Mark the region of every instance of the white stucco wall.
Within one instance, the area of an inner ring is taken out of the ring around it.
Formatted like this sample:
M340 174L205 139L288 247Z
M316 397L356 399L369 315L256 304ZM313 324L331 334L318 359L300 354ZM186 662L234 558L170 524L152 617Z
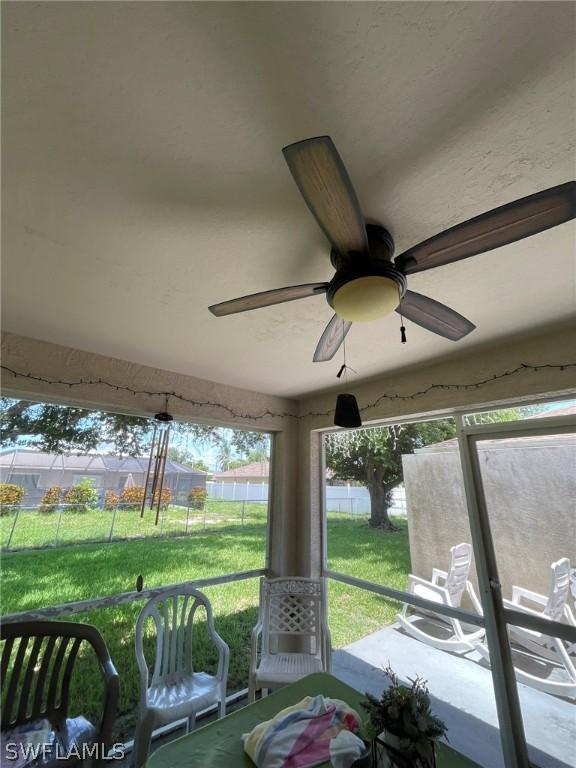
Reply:
M531 439L479 444L479 459L500 577L505 597L510 597L513 583L546 594L549 588L550 563L566 556L576 567L576 438L562 437L548 441ZM471 542L459 455L455 450L423 453L403 456L403 465L406 493L412 573L430 579L432 567L447 568L449 547L463 541Z

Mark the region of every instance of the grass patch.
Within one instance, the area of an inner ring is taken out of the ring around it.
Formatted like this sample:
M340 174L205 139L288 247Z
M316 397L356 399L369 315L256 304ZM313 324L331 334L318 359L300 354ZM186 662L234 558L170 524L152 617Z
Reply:
M138 575L143 574L145 588L264 567L266 528L264 524L240 525L223 523L185 537L162 539L145 539L10 553L2 557L2 614L10 613L133 590ZM328 522L329 565L331 569L404 590L409 566L408 534L405 521L395 520L401 532L390 534L368 528L366 522L331 516ZM246 688L250 656L250 633L257 620L258 600L258 579L211 587L204 590L212 603L217 630L229 645L231 653L228 692ZM134 629L142 602L117 606L71 617L97 625L102 633L121 677L121 695L115 737L131 738L137 714L139 686L134 650ZM393 621L397 608L393 601L332 581L329 585L329 620L334 648L341 647ZM94 663L81 657L73 690L73 714L80 712L93 717L100 711L100 688ZM201 643L195 668L211 670L216 657Z
M153 537L179 536L216 528L259 524L265 525L267 517L267 504L209 500L204 510L187 509L181 506L171 506L161 511L158 525L155 524L155 511L146 509L142 519L138 510L121 509L113 510L96 509L80 512L63 508L50 512L39 512L35 509L22 508L18 513L14 512L0 516L0 546L6 548L10 539L10 550L54 546L77 543Z
M399 530L396 534L370 528L365 520L350 520L349 516L333 515L327 522L328 566L331 570L401 590L406 589L410 562L407 522L400 518L392 518ZM400 607L400 603L360 589L330 579L328 586L328 614L333 646L337 648L347 645L393 622Z

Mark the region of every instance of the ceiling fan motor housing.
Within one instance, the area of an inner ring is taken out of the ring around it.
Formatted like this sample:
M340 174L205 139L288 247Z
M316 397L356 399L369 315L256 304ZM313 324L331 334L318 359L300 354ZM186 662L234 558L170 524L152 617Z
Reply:
M392 312L399 304L407 289L407 281L402 272L389 261L379 258L375 259L371 257L358 257L350 264L339 269L334 276L327 289L327 301L337 314L345 320L356 322L371 321Z
M370 258L380 260L391 261L395 250L395 244L391 234L382 226L378 224L368 223L366 226L366 231L369 247ZM360 254L354 253L342 254L332 247L330 255L330 259L333 266L337 270L349 264L351 260L359 258L366 258L366 254Z

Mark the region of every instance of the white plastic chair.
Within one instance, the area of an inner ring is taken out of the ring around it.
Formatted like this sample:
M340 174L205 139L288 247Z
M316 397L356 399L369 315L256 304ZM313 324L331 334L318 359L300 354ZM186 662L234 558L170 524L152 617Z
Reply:
M408 592L436 603L454 607L460 607L464 592L468 593L473 606L477 613L482 614L481 604L471 583L468 579L472 560L472 546L467 543L461 543L450 548L450 557L449 570L445 571L433 568L431 581L409 574ZM449 617L420 609L417 611L431 615L452 630L448 638L441 638L422 629L417 625L423 621L420 614L408 615L409 604L404 604L402 611L397 617L398 622L407 633L419 640L439 649L460 652L473 650L477 642L484 636L485 631L482 627L469 632L464 630L460 621Z
M252 633L252 648L249 678L249 699L254 702L257 690L281 687L314 672L330 672L331 658L331 642L326 617L325 581L298 577L261 579L259 620ZM286 648L286 643L305 642L304 650L293 651ZM261 654L258 662L258 640L261 635Z
M194 728L197 713L211 705L219 703L219 717L225 716L227 678L229 662L229 648L215 630L211 606L206 596L192 587L179 587L173 590L168 590L153 598L144 606L137 621L135 646L141 686L139 720L136 731L134 749L134 767L139 768L147 761L153 729L186 718L186 732ZM205 607L208 633L218 649L219 657L216 676L194 671L192 657L194 620L197 609L201 606ZM144 624L151 617L154 621L156 633L156 651L151 681L143 647Z
M516 666L515 671L517 679L521 682L550 694L576 698L576 644L569 644L543 633L520 627L508 625L510 639L514 645L526 650L534 657L537 665L539 659L550 661L558 668L561 675L538 676ZM576 626L576 620L567 603L570 587L570 562L566 557L551 564L550 588L547 596L532 591L518 586L512 587L512 600L502 600L505 607L550 620ZM478 652L489 661L488 648L482 643L477 646Z

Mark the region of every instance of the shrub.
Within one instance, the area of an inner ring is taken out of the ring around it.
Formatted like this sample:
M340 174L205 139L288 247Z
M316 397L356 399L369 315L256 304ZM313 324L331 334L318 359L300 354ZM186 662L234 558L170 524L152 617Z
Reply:
M160 504L161 508L167 508L172 498L172 492L169 488L163 487L160 496ZM154 505L158 504L159 494L157 490L154 496Z
M124 489L120 496L120 501L125 509L136 509L141 507L145 491L143 486L133 486Z
M63 492L61 486L52 486L45 491L42 498L41 504L37 510L41 513L46 513L53 512L58 505L60 504Z
M193 487L188 495L188 502L190 507L194 509L203 509L205 505L207 497L207 490L203 487Z
M0 483L0 514L3 515L8 514L19 506L26 493L26 489L19 485L10 483Z
M70 511L79 512L84 512L93 507L98 503L99 492L94 486L94 482L91 478L86 478L79 483L68 490L64 497L64 503L71 506L68 507Z
M105 493L104 506L106 510L110 510L117 506L120 502L121 497L113 491L107 490Z

